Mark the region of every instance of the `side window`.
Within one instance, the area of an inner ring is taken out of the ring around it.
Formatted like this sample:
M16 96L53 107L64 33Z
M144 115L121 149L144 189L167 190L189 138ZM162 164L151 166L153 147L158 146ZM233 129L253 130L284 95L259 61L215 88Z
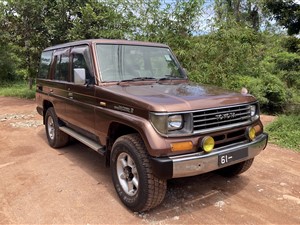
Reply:
M57 52L54 61L55 59L55 65L54 79L57 80L67 81L68 80L69 68L69 56L68 51L66 51L58 55Z
M73 76L72 77L74 81L74 69L79 68L85 69L86 73L86 79L91 79L92 77L90 73L86 62L83 55L81 54L75 53L77 54L73 54L73 61L72 72Z
M74 81L74 69L80 68L85 70L86 78L87 82L91 83L89 84L94 84L94 78L92 70L92 63L90 58L88 46L80 46L72 49L72 57L73 55L72 64L72 81Z
M50 68L51 60L53 52L54 51L48 51L46 52L42 52L41 57L39 69L38 78L48 78L48 76Z

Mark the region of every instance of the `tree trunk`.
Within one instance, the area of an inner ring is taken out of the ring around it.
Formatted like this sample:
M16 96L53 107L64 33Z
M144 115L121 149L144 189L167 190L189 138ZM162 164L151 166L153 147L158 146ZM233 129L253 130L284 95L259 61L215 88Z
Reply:
M29 89L32 90L33 84L33 78L30 77L28 81L29 85Z
M238 0L235 2L234 9L234 13L236 21L236 22L240 22L240 6L241 2L242 1Z

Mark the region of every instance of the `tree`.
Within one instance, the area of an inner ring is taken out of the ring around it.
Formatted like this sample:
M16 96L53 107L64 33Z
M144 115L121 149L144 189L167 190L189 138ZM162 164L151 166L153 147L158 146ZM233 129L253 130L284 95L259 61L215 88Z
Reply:
M292 0L266 0L265 3L265 10L271 13L273 18L279 23L279 25L283 26L286 28L289 35L298 34L299 34L300 30L300 5L296 3Z
M18 45L19 54L22 58L22 67L27 71L23 74L28 76L29 80L36 75L37 67L37 61L38 61L41 49L46 45L47 35L45 38L46 29L43 25L41 17L43 10L44 0L8 0L4 2L1 2L3 10L3 21L1 24L1 30L5 31L6 35L9 40L10 45Z
M18 69L21 61L19 56L15 53L17 47L6 41L5 32L1 32L3 33L0 33L0 82L7 82L14 81L18 79L17 72Z
M41 51L46 47L53 45L62 43L79 38L85 38L100 37L94 33L105 28L109 31L113 23L118 20L122 21L122 18L114 18L112 21L112 16L103 20L99 17L106 15L111 15L112 11L101 3L95 0L86 1L82 0L71 0L73 1L61 0L9 0L5 1L0 1L1 11L2 10L0 27L3 32L0 37L6 35L5 39L12 45L18 46L19 54L24 58L22 66L26 71L27 78L31 81L36 75ZM107 33L106 37L110 36Z
M248 26L252 28L257 32L260 28L261 24L261 20L262 20L264 15L263 15L261 10L262 6L262 0L215 0L215 4L216 20L217 24L223 23L223 21L225 21L231 23L233 19L236 23L243 24Z
M93 1L89 1L84 5L79 8L77 14L72 16L75 18L72 21L72 27L67 30L69 40L87 39L96 38L113 38L124 39L129 29L130 31L130 21L126 21L123 17L123 15L110 5L106 4L103 2Z

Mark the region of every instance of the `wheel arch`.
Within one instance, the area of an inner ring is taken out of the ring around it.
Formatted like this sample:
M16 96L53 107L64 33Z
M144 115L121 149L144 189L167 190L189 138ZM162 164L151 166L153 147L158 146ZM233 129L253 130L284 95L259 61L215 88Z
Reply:
M43 103L43 124L45 124L45 116L48 109L48 108L53 107L53 106L52 102L48 101L49 100L44 100Z
M119 122L112 122L109 127L107 135L107 144L106 142L107 149L106 160L106 164L109 168L110 164L110 155L112 148L113 145L118 138L125 135L130 134L136 133L140 135L142 139L144 139L143 138L139 131L136 129L132 127Z

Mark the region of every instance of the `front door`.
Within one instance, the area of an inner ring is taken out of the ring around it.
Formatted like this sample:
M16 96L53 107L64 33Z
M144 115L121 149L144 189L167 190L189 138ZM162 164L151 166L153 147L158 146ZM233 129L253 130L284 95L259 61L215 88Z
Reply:
M87 131L90 133L95 133L95 117L94 113L95 99L94 95L95 93L95 86L94 88L95 81L93 69L90 54L89 47L86 45L72 48L70 56L71 56L71 75L70 82L67 83L66 88L68 95L68 103L66 106L66 111L69 117L68 121L73 125L79 128L80 126L82 132ZM86 84L74 84L74 70L75 68L85 69L86 77Z

